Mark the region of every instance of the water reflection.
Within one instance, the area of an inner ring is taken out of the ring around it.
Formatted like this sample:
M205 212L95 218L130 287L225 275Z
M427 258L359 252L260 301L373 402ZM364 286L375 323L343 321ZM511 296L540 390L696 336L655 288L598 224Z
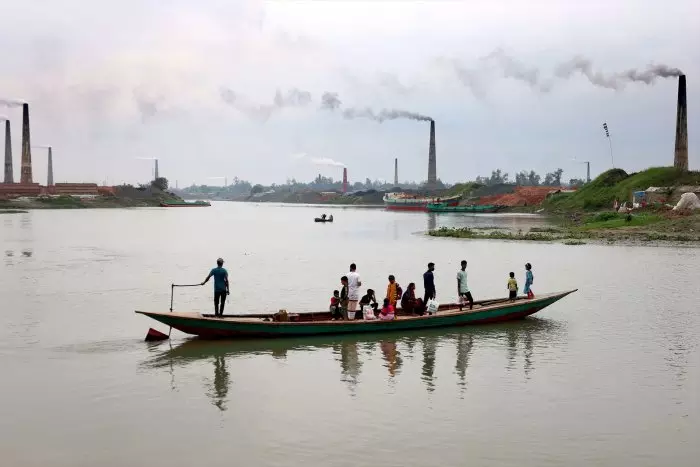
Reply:
M428 213L427 216L427 226L428 226L427 230L432 230L436 229L437 223L437 214L435 213Z
M375 335L343 336L269 340L227 341L210 341L190 339L178 345L159 352L157 346L152 349L154 355L140 365L149 369L162 369L174 373L180 368L193 364L213 362L213 374L207 393L213 404L220 410L225 411L230 386L232 382L228 368L232 360L256 356L287 360L297 354L330 351L340 367L340 380L346 384L351 395L355 395L358 387L362 381L361 377L364 364L371 367L378 361L385 370L386 380L393 385L398 381L395 377L402 372L406 362L420 358L420 377L428 393L435 391L437 385L436 368L438 364L438 348L451 350L441 358L454 359L454 373L461 391L465 390L469 379L467 370L472 357L481 348L499 352L499 347L505 351L505 368L511 371L521 367L527 379L536 368L537 354L552 346L565 345L565 325L548 319L530 318L518 322L459 329L436 330L408 333L394 333ZM522 363L517 357L522 352Z

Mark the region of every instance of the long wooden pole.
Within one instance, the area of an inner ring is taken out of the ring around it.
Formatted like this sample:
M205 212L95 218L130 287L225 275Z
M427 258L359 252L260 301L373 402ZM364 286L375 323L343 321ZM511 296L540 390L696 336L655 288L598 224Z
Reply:
M173 312L174 289L176 287L191 287L200 286L203 284L175 284L171 283L171 295L170 312ZM169 329L168 337L170 337L172 326Z

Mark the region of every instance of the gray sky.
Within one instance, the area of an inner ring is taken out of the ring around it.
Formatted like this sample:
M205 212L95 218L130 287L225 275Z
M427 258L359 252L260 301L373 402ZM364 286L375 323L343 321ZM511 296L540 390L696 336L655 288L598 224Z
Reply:
M673 156L677 79L660 79L653 84L627 83L618 91L594 85L578 72L568 79L556 78L557 67L578 55L592 60L593 70L607 76L630 69L665 64L687 73L691 169L700 167L700 156L694 144L700 121L693 116L700 105L700 50L697 37L700 2L690 0L526 1L295 1L213 0L187 1L125 0L95 3L75 0L0 0L1 30L0 97L29 100L34 145L53 145L56 181L137 182L150 178L151 163L136 158L159 157L162 175L181 183L223 183L212 176L238 177L264 183L311 179L318 173L339 178L342 168L314 164L313 159L329 158L346 164L352 181L393 177L393 157L399 157L400 179L426 179L429 124L402 119L380 123L367 119L343 119L342 108L402 109L431 116L436 120L438 176L449 182L471 179L499 168L512 173L533 169L542 173L563 167L566 179L585 176L585 167L571 159L590 160L594 174L610 167L609 149L601 125L606 120L612 133L615 164L631 172L652 165L671 165ZM0 109L12 119L16 174L19 179L20 109ZM323 92L336 92L343 105L339 111L319 110ZM33 150L35 179L45 183L46 151ZM291 97L290 89L309 93L312 101Z

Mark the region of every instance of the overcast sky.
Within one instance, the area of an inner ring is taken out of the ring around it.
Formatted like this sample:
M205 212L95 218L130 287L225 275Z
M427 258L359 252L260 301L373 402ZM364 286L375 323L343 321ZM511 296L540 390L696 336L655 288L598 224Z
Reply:
M313 159L331 159L346 164L352 181L374 178L393 179L393 157L399 157L400 180L424 180L427 176L429 123L404 119L379 123L365 118L343 119L343 108L401 109L431 116L436 120L438 176L448 182L473 179L498 167L510 173L533 169L542 173L563 167L565 179L585 176L585 166L572 160L589 160L594 174L611 167L609 148L601 126L606 120L611 130L615 164L629 171L673 163L677 79L659 79L652 85L622 82L619 90L594 85L580 73L558 79L559 66L577 56L587 57L605 80L624 70L662 64L679 68L688 75L690 167L700 168L700 156L694 143L700 129L700 90L699 2L692 0L618 0L575 2L568 0L364 1L134 0L88 2L81 0L0 0L0 51L0 98L22 98L30 103L32 144L54 146L55 181L140 182L150 178L151 162L137 158L159 157L161 174L182 185L223 182L209 177L237 177L263 183L283 182L290 177L308 181L319 173L339 179L342 168L315 164ZM0 108L12 120L15 178L19 178L21 110ZM46 150L34 149L33 154L35 180L46 183ZM320 109L323 92L335 92L342 103L336 111ZM285 105L274 107L276 91Z

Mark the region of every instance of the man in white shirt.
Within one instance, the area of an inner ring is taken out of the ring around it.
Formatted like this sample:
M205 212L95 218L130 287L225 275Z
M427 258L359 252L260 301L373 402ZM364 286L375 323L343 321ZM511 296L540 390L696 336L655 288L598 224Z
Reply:
M457 276L458 293L460 309L461 311L463 309L463 305L468 301L470 310L473 309L473 299L468 287L467 282L467 271L466 273L467 261L462 259L461 264L461 269L458 271Z
M347 275L348 281L348 310L347 317L349 321L355 319L355 315L360 297L360 287L362 284L360 276L356 271L356 264L352 263L350 266L350 271Z

